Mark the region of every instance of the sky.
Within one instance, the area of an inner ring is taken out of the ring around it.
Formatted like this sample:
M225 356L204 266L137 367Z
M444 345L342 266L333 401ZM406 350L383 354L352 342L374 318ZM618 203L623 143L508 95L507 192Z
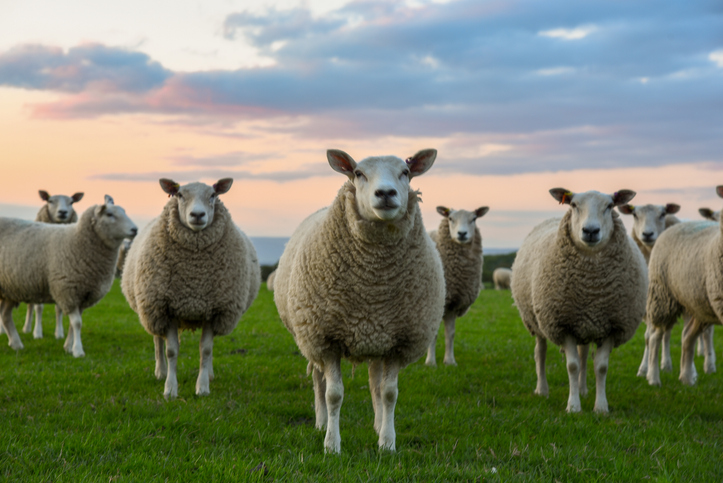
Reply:
M638 194L632 204L679 203L682 219L698 219L698 207L722 207L714 186L723 183L723 2L699 0L507 1L464 0L348 1L176 0L172 1L0 0L0 215L32 218L40 207L39 188L54 194L87 193L76 209L82 211L110 194L141 227L160 212L167 199L157 183L159 177L211 183L226 176L235 180L230 192L222 197L237 224L251 236L288 236L307 215L329 204L346 178L331 170L326 160L327 148L343 149L355 159L390 154L405 158L426 147L439 150L433 169L411 182L422 192L424 223L430 231L439 223L436 205L469 210L488 205L491 211L477 222L487 247L517 247L535 224L564 212L547 190L560 186L573 191L634 189Z

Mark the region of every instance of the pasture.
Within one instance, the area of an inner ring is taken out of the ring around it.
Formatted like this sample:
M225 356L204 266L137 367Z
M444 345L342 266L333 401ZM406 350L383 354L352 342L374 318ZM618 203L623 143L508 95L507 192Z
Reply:
M632 341L612 352L607 385L610 415L594 415L594 374L588 365L589 396L583 399L582 414L565 414L568 386L564 358L553 344L548 346L549 399L535 396L534 339L525 331L508 291L484 290L468 314L457 321L455 352L459 367L442 366L443 336L437 339L438 368L425 367L422 359L401 372L396 413L397 453L378 451L366 367L343 363L345 395L341 413L342 455L324 455L322 433L314 428L312 379L306 376L306 363L277 315L271 294L263 285L258 298L231 335L215 339L212 395L200 398L193 394L198 370L200 332L182 334L178 365L179 399L167 403L163 398L163 382L154 378L153 342L125 301L116 282L111 292L97 305L84 313L82 334L86 358L73 359L52 336L54 313L49 306L44 312L44 340L33 340L31 334L20 334L26 349L16 352L7 347L7 336L1 335L0 360L0 480L17 481L365 481L720 481L723 477L723 374L703 375L701 358L695 358L700 375L696 387L685 387L678 382L681 323L673 333L674 374L662 373L662 388L654 388L635 375L643 352L643 325ZM26 305L14 311L15 326L21 327ZM718 331L718 355L723 343Z

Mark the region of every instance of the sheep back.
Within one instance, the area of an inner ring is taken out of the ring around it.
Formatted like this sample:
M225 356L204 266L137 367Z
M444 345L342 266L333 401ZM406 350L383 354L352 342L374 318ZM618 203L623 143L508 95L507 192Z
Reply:
M214 335L226 335L235 328L240 318L256 297L260 284L260 270L255 250L250 241L234 223L222 202L217 202L212 223L202 231L195 232L184 226L179 219L177 199L173 196L165 206L160 216L154 219L136 238L128 251L121 286L129 305L137 313L144 328L152 335L166 336L169 322L174 321L182 329L196 329L211 321Z
M313 214L302 223L292 236L280 260L276 275L274 297L281 319L292 334L303 355L313 364L323 368L325 355L333 354L358 362L379 357L396 359L403 367L422 356L437 332L443 313L445 294L443 269L439 255L424 229L418 203L418 193L410 190L407 214L395 223L370 222L361 218L356 207L354 186L348 181L340 190L332 205Z
M578 251L570 236L570 210L560 219L547 220L533 230L524 241L513 266L512 291L523 321L531 334L542 336L561 346L568 335L574 337L578 344L601 343L610 336L615 348L629 340L634 334L644 315L647 289L647 272L645 260L631 238L627 236L619 214L612 212L614 227L612 236L607 245L594 255L585 255Z

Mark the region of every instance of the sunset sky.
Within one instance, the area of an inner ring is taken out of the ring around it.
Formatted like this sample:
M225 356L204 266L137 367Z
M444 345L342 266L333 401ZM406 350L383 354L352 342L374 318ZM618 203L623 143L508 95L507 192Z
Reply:
M167 199L156 181L163 176L182 182L234 177L234 186L223 198L238 225L251 236L288 236L304 217L330 202L346 178L332 171L325 158L326 148L341 148L358 160L370 155L392 154L405 158L428 146L440 151L434 168L411 184L422 191L424 222L430 230L439 223L436 205L470 209L488 205L491 211L478 222L487 247L517 247L535 223L564 212L547 192L552 187L610 192L625 188L638 191L634 204L675 202L682 206L681 218L698 219L699 206L723 207L714 187L723 183L723 1L426 1L273 1L239 0L174 1L0 0L0 216L34 217L40 205L39 188L54 194L87 193L77 207L80 212L110 194L140 226L159 213Z

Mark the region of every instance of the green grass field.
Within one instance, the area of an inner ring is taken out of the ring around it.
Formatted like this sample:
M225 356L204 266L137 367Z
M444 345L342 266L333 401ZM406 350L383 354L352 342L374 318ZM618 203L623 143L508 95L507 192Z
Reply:
M322 433L314 428L312 379L306 376L306 363L277 315L271 293L262 287L259 297L231 335L215 339L212 395L200 398L194 395L200 333L183 333L178 365L179 399L167 403L162 397L163 383L154 378L153 342L125 301L116 283L110 295L84 314L83 342L87 357L78 360L64 353L61 342L53 339L53 308L46 307L42 341L22 333L24 351L11 351L3 334L0 349L0 480L17 481L373 481L721 481L723 477L723 374L703 375L701 359L695 359L700 375L696 387L684 387L678 382L680 325L673 338L674 374L662 374L663 387L655 389L635 375L643 349L643 326L632 341L612 353L607 386L610 415L594 415L594 375L588 366L591 393L583 402L583 414L568 415L565 411L568 389L564 358L551 343L548 354L549 399L535 396L534 339L525 331L508 291L485 290L468 314L457 322L456 355L459 367L427 368L422 359L401 372L396 417L397 453L378 451L365 365L357 368L352 378L352 365L343 363L345 395L341 416L342 455L324 455ZM22 305L14 314L16 325L21 328L26 306ZM437 348L438 364L444 352L441 336Z

